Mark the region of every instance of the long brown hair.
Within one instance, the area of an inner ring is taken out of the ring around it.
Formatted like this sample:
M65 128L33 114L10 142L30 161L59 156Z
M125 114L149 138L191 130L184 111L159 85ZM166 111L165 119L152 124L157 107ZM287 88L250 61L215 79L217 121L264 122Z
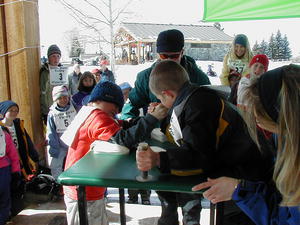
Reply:
M300 202L300 123L300 67L292 64L282 68L282 83L278 98L278 105L279 107L278 118L276 122L278 130L278 146L273 178L279 191L283 195L282 205L287 206L299 206ZM256 130L256 122L255 113L266 120L272 122L274 122L266 111L261 102L258 85L260 80L258 79L253 82L246 91L245 95L248 102L247 111L244 115L250 133L255 142L259 145Z

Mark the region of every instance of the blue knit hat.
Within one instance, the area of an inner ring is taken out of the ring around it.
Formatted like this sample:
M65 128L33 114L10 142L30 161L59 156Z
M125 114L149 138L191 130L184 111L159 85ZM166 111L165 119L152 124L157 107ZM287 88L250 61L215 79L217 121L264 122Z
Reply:
M124 82L120 84L119 85L122 91L128 89L132 90L130 89L132 89L131 85L127 82Z
M247 47L248 39L246 35L242 34L238 34L238 36L237 34L234 40L234 44L239 44L246 48Z
M98 100L103 101L114 103L119 107L119 111L120 113L122 109L124 104L123 94L121 88L117 85L111 82L107 81L103 82L101 82L96 85L90 95L88 102L94 102Z
M2 116L4 117L8 110L13 106L17 106L19 109L19 106L17 105L18 104L10 100L8 100L6 101L0 102L0 114L4 115Z
M159 33L156 44L157 46L157 51L158 53L163 52L179 52L183 49L184 45L184 36L182 32L178 30L174 29L170 30L166 30Z

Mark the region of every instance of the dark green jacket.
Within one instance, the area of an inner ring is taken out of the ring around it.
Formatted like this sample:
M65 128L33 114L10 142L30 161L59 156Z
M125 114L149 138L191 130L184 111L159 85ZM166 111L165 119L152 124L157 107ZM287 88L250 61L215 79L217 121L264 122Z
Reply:
M144 70L138 73L135 83L135 87L130 91L129 98L130 102L124 105L122 112L122 119L134 118L139 116L139 109L147 107L151 102L159 102L159 100L153 95L149 89L149 78L150 74L156 63L154 63L151 67ZM182 59L180 64L185 68L189 75L190 81L191 83L199 85L206 85L210 84L209 78L207 76L204 72L200 70L196 64L194 59L188 56L183 55Z

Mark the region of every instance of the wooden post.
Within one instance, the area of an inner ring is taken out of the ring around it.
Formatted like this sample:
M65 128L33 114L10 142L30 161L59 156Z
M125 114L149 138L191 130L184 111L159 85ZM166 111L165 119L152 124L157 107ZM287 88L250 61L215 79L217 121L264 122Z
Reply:
M10 91L9 87L10 87L9 83L8 64L8 56L4 54L7 52L6 32L5 18L5 14L4 7L0 7L0 34L0 81L1 79L0 86L0 101L7 100L5 99L10 99ZM4 0L0 0L0 4L4 4Z
M40 58L40 52L39 47L40 43L39 34L38 5L38 0L24 1L17 2L13 0L4 0L4 4L14 2L16 3L4 5L5 17L4 22L2 19L2 25L5 21L6 29L7 52L13 52L8 55L8 66L9 80L8 85L10 92L11 99L19 105L20 111L19 117L25 121L25 127L35 144L41 148L39 149L41 158L44 158L44 152L42 146L40 146L44 139L40 111L40 101L39 80Z

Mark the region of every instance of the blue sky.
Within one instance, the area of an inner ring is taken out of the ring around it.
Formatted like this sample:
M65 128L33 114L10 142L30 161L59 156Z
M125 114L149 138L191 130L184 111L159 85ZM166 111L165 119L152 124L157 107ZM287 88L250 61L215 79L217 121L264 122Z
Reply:
M184 24L199 24L202 18L203 12L203 0L188 0L184 1L178 0L138 0L129 8L135 14L133 19L126 21L135 22L165 23ZM300 18L294 19L279 19L271 20L226 22L222 22L221 25L224 29L224 32L232 36L239 33L243 33L248 36L251 46L257 41L260 42L264 39L268 41L272 33L276 34L278 28L282 33L287 35L293 55L296 56L300 55L300 44L299 37L297 34L298 27L300 27ZM42 56L47 49L49 45L55 43L61 46L64 46L63 33L66 31L78 26L74 20L62 6L53 0L41 0L39 3L40 25L40 29L41 45L45 46L42 50ZM212 25L212 23L207 23L208 25Z

